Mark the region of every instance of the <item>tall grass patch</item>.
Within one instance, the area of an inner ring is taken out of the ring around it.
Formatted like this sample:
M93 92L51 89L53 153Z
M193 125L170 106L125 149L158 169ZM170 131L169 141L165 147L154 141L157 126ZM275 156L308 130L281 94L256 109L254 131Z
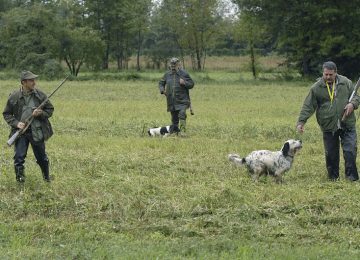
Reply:
M295 125L300 108L309 88L310 82L241 79L228 80L234 74L222 72L207 75L214 80L198 81L191 93L195 116L188 115L187 137L151 138L147 136L146 128L170 124L170 114L166 112L165 97L159 94L156 81L142 78L134 81L68 81L52 99L55 109L52 121L55 134L46 144L54 181L49 185L43 182L40 171L30 149L26 162L27 181L23 186L16 183L12 163L13 149L2 147L0 186L0 249L4 258L72 258L77 259L104 258L146 259L151 258L254 259L315 259L319 258L340 259L353 259L359 256L360 224L357 217L360 211L356 204L360 184L343 181L333 183L326 180L322 136L314 118L307 123L305 135L300 136L295 131ZM233 152L243 155L258 149L279 150L285 141L291 138L302 138L304 147L280 186L270 177L261 179L259 183L253 183L246 170L234 167L227 161L227 154ZM17 85L12 81L1 81L1 103L5 105L8 94ZM38 81L41 88L49 94L57 82ZM5 144L8 134L8 126L1 120L1 142Z

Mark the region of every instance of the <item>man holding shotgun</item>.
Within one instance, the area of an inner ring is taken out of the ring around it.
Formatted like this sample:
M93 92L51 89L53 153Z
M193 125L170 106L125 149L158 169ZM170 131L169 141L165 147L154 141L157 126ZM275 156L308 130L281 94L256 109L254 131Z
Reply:
M343 154L345 162L345 177L351 181L357 181L359 178L356 164L357 150L356 118L353 111L359 107L360 98L356 93L360 83L360 79L355 87L349 79L344 76L337 74L337 68L335 62L328 61L323 64L323 76L311 87L310 91L303 104L298 120L297 129L300 133L304 133L304 126L310 116L315 112L318 123L323 133L323 140L325 151L326 166L329 180L339 180L339 165L340 155L339 157L340 141L343 150Z
M49 161L45 149L45 141L49 139L53 133L51 125L48 119L53 114L54 108L44 92L38 89L35 81L38 76L29 71L22 71L20 77L21 85L20 89L13 92L9 97L3 113L4 120L11 126L10 138L20 129L26 130L16 138L15 145L14 166L15 168L16 180L21 183L25 181L24 164L29 144L31 144L37 163L40 166L44 180L50 183L49 168ZM42 106L39 105L45 102Z

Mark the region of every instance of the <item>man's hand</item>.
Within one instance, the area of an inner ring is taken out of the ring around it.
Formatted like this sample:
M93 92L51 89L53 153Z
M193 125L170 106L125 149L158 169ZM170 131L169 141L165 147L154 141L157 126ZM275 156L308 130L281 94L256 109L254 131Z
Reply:
M180 79L180 85L183 86L185 85L185 80L181 78Z
M25 127L25 123L21 122L20 121L17 125L17 128L22 129Z
M344 113L343 117L346 117L350 115L354 110L354 105L352 103L348 103L345 107L344 109Z
M36 117L40 116L43 112L43 110L41 109L35 109L32 114L32 116Z
M297 131L302 134L304 131L304 125L300 123L299 123L296 128L297 128Z

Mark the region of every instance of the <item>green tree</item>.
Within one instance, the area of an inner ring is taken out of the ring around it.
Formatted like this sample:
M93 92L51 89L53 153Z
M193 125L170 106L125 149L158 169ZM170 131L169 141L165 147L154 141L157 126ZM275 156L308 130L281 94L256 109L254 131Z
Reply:
M136 50L137 56L137 69L140 69L140 65L139 60L144 34L148 27L148 20L150 16L150 12L152 1L150 0L107 0L103 1L97 0L86 0L84 5L86 6L89 25L100 32L101 37L105 43L105 50L103 60L103 68L105 69L109 67L109 61L112 56L117 60L117 68L120 69L127 68L127 63L132 53Z
M135 38L136 54L136 68L139 72L140 68L140 60L141 48L142 48L145 35L149 27L150 18L150 13L152 6L152 1L150 0L137 0L132 6L132 12L134 19L131 20L131 27L134 29L132 30L136 36Z
M103 60L102 69L109 69L109 63L111 47L112 33L112 28L119 22L114 14L116 13L115 4L116 1L112 0L85 0L84 5L87 11L87 14L89 26L96 30L100 33L101 38L105 44L105 47L102 60ZM121 4L121 0L118 2Z
M1 53L2 61L7 67L19 69L28 68L32 67L37 70L40 70L43 63L48 59L55 59L60 46L58 39L60 30L59 23L56 16L48 9L41 5L35 5L24 8L14 8L3 14L1 19L0 34L2 44Z
M298 68L303 75L317 74L322 63L326 60L331 59L337 63L340 71L346 71L346 74L350 76L357 74L357 68L360 62L360 27L355 25L360 24L360 10L358 7L358 1L341 1L335 0L323 1L297 0L293 1L279 0L266 1L258 0L232 0L237 3L242 13L246 13L256 19L266 27L276 39L276 46L277 50L285 54L289 62L295 63Z
M72 75L77 76L82 65L85 64L92 68L98 68L101 61L99 57L103 52L103 44L97 32L90 28L85 26L86 18L84 6L81 2L74 0L51 2L46 1L40 4L35 4L26 2L24 6L11 9L2 16L0 31L2 42L0 49L0 62L11 68L22 69L32 69L39 72L42 70L52 75L60 66L60 62L64 60Z
M163 23L167 23L172 33L175 37L175 41L179 47L180 52L184 55L184 50L188 51L192 59L193 69L201 70L205 67L206 52L213 42L215 35L219 28L217 26L221 20L221 16L217 9L218 5L218 0L185 0L181 1L173 0L163 0L161 7L161 15Z
M0 0L0 13L3 12L7 11L12 5L10 0Z
M61 40L61 56L66 63L71 75L77 76L81 67L85 62L89 67L98 68L101 63L104 44L101 39L97 32L90 28L86 27L82 27L78 28L75 28L71 30L66 30Z
M56 8L57 14L61 19L63 26L62 34L60 38L61 47L59 55L60 59L65 61L70 73L75 76L77 76L81 68L85 63L89 69L90 68L96 70L100 68L103 62L104 44L99 35L99 32L85 25L88 23L88 13L83 1L73 0L68 0L64 1L60 1Z
M256 58L258 54L256 51L256 47L263 44L269 40L268 29L267 31L265 25L260 24L256 17L248 15L247 13L244 13L237 22L237 27L234 34L238 40L246 42L248 50L250 57L250 67L255 80L258 76L258 63Z
M144 43L146 50L146 55L151 61L156 69L160 69L161 65L166 69L168 58L174 56L179 56L183 57L183 55L180 51L180 47L176 40L176 34L174 34L172 29L169 24L163 21L163 17L161 15L161 9L155 9L152 14L150 24L150 28L147 32Z
M116 3L113 12L112 16L115 21L111 29L110 36L110 52L116 60L117 64L117 69L119 70L128 68L128 62L132 53L135 48L134 47L135 30L133 27L132 22L135 16L132 12L132 6L136 2L124 1Z

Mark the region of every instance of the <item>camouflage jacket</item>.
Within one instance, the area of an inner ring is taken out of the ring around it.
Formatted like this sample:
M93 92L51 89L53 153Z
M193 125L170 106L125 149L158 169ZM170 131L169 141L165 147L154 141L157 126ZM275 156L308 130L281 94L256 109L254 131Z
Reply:
M25 99L23 92L20 87L20 89L15 91L11 93L7 101L7 103L3 111L3 116L5 120L11 128L10 137L18 130L17 125L22 119L23 108L26 104ZM39 117L36 117L40 123L43 134L44 140L49 139L53 135L53 131L49 119L53 114L54 108L49 99L42 108L43 112ZM33 95L33 99L36 107L38 107L47 98L46 94L39 90L40 89L35 89L31 95Z

